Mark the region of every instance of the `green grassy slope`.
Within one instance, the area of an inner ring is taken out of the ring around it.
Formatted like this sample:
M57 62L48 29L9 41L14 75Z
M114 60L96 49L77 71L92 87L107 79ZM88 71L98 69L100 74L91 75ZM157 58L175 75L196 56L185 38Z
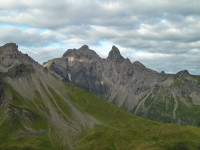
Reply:
M7 150L14 150L12 149L19 150L24 149L47 150L52 149L52 147L51 140L47 134L48 130L48 126L45 119L38 113L38 112L34 107L25 100L12 88L1 79L0 80L1 84L3 88L4 93L0 93L8 96L5 103L9 103L5 105L1 105L3 106L0 110L0 149Z
M200 147L200 129L196 127L185 127L172 124L165 124L144 119L140 117L134 116L126 112L103 99L98 97L97 96L82 89L74 87L68 84L65 84L66 89L59 89L61 93L65 92L66 96L72 103L84 113L90 115L100 121L100 124L91 129L83 130L81 136L72 140L74 144L71 148L77 150L89 150L98 149L103 150L108 149L112 150L153 149L163 149L174 150L194 149L198 150ZM4 95L8 95L7 100L10 102L6 105L2 105L3 107L0 111L0 149L34 149L38 150L61 149L69 149L69 147L58 144L66 137L61 134L66 129L59 130L59 126L56 127L51 124L46 116L51 116L48 108L43 97L39 91L35 91L36 98L24 100L15 90L2 80L0 80L0 90ZM45 95L48 97L50 104L56 113L60 114L63 119L68 120L72 117L72 111L70 107L56 91L51 85L46 87L41 83L40 83Z
M40 87L46 96L46 98L42 95L41 91L35 90L35 97L30 99L25 99L18 93L2 78L0 78L0 83L2 92L0 96L0 102L7 103L1 105L0 114L0 149L24 149L48 150L53 149L69 149L70 146L73 145L74 139L75 139L71 133L75 132L73 126L77 127L77 124L73 123L73 119L71 115L71 108L67 104L50 86L46 87L38 80ZM68 123L67 127L71 128L72 132L66 132L70 129L64 128L60 128L67 123ZM58 120L58 123L54 123L53 119ZM8 98L1 97L5 95ZM56 119L54 116L51 115L56 115ZM59 122L61 120L63 122Z
M157 122L152 121L131 115L132 114L127 113L119 108L100 98L79 88L74 87L67 85L70 90L68 93L70 100L79 108L84 112L89 114L102 122L102 125L97 125L91 130L84 134L80 140L80 144L74 149L103 149L117 150L119 149L123 150L130 149L167 149L174 149L179 150L188 149L192 149L196 150L200 149L200 129L196 127L185 127L173 124L165 124Z

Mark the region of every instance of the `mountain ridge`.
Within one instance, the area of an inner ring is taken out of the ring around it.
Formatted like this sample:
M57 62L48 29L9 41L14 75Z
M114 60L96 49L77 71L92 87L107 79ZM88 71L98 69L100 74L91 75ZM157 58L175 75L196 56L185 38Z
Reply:
M152 121L132 115L126 112L105 100L83 89L72 86L72 83L66 83L56 78L52 71L44 68L37 63L33 61L26 55L12 55L4 53L0 53L1 62L5 57L7 60L12 59L12 65L5 67L5 63L0 63L0 67L5 68L0 71L0 149L13 149L20 150L24 149L43 150L86 150L84 149L92 150L117 149L121 150L158 149L164 150L179 149L191 149L198 150L200 146L200 129L197 127L186 127L173 124L165 124L158 122ZM0 52L9 50L6 48L2 48ZM75 63L77 58L71 62ZM88 60L81 61L88 63ZM14 50L18 51L17 46ZM66 61L66 58L61 59ZM22 61L20 58L24 58ZM12 49L13 47L8 48Z
M10 140L14 142L16 141L15 137L28 137L31 141L31 136L37 138L41 136L42 137L41 141L46 140L53 143L53 147L60 145L62 145L58 147L65 147L71 148L73 144L73 138L77 138L83 131L94 126L94 124L99 124L99 121L98 121L89 115L83 113L72 104L69 100L65 92L66 87L61 81L57 79L50 73L44 70L43 67L27 55L20 52L15 44L11 43L1 47L1 57L3 62L5 58L7 62L12 61L11 65L5 67L6 62L0 64L0 68L5 68L0 71L2 74L1 81L4 85L4 93L2 96L7 95L7 98L2 98L2 103L0 111L1 114L4 119L1 120L2 123L0 128L1 130L5 128L6 134L2 137L0 136L1 139L5 138L8 142L10 138ZM18 130L13 130L14 127ZM36 119L33 118L37 115ZM41 126L36 123L42 124ZM11 123L13 125L8 125ZM19 120L16 118L20 118ZM39 119L37 122L37 118ZM37 140L36 143L37 146Z
M87 46L83 46L85 49L74 49L72 53L65 52L65 57L50 60L45 64L43 66L50 70L55 74L65 81L72 83L74 85L85 89L107 99L110 102L122 108L128 112L147 118L158 121L178 123L184 125L198 125L200 121L197 116L193 121L187 119L191 115L195 114L195 112L190 113L190 110L199 106L200 102L200 91L199 76L192 75L186 70L181 71L176 74L167 74L163 72L159 73L146 67L138 61L131 63L129 59L125 59L120 53L119 49L117 47L113 46L107 58L105 59L100 58L96 53ZM181 116L182 107L187 108L188 114L184 114L188 117ZM167 95L170 95L171 99L167 99ZM168 107L167 107L169 103L173 103ZM197 112L199 113L199 107Z

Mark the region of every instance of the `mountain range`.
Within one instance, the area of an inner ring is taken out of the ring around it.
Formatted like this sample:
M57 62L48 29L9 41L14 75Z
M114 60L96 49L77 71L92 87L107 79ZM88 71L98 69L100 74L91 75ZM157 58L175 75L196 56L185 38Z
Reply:
M56 76L64 81L71 83L76 86L80 87L101 97L130 113L149 119L166 123L175 123L183 125L191 125L200 126L200 76L191 75L186 69L175 74L167 74L163 71L160 73L147 68L144 65L137 61L132 63L128 58L126 59L121 55L119 50L117 47L113 46L106 59L100 58L95 51L89 49L88 45L84 45L78 49L70 49L65 52L62 57L53 59L43 64L44 67L52 72Z
M175 117L175 123L179 117L181 123L186 125L186 119L192 125L197 125L198 121L198 111L199 77L190 75L187 71L182 71L175 75L168 75L164 73L158 73L146 68L140 62L131 63L129 59L124 59L120 54L117 48L113 47L107 59L101 59L94 51L89 50L88 46L84 46L77 50L69 50L60 58L49 61L42 66L26 54L20 52L17 45L13 43L9 43L0 47L0 149L7 150L23 150L27 149L42 150L61 150L65 149L82 150L103 150L107 149L112 150L141 150L146 149L153 150L157 149L162 150L179 150L188 149L199 150L200 146L200 128L193 126L181 126L176 124L153 121L133 115L130 112L137 115L144 114L151 113L150 109L144 111L142 110L154 104L154 108L163 114L152 114L155 118L147 117L153 120L160 120L156 117L163 118L160 121L166 122L165 113L171 113L171 117ZM135 111L131 111L134 104L136 108ZM162 107L157 107L160 102ZM143 93L143 99L139 98ZM181 107L182 111L178 111ZM173 97L176 96L176 101Z

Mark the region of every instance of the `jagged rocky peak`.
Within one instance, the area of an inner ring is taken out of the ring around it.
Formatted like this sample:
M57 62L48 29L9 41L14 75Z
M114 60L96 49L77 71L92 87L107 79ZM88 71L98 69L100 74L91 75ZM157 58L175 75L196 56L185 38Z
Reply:
M88 45L83 45L83 46L78 49L80 50L89 50L89 49Z
M37 64L33 59L26 54L21 53L18 49L18 45L17 45L14 43L8 43L0 47L0 72L7 72L8 70L21 64L33 64L31 63Z
M68 49L63 55L62 57L67 57L74 53L74 51L77 49Z
M179 76L185 77L190 75L191 74L187 71L189 70L183 70L177 73L178 77Z
M166 74L165 71L161 71L161 74Z
M63 57L73 57L78 59L82 58L93 59L97 58L98 59L100 58L97 53L93 50L89 49L90 48L86 45L83 45L83 46L78 49L79 50L75 49L70 49L66 51L63 55Z
M189 74L188 70L183 70L178 73L189 75L190 73Z
M132 66L133 68L141 73L143 72L144 73L148 73L146 72L150 73L154 73L152 74L156 73L157 75L157 72L145 67L143 64L138 61L136 61L132 63Z
M19 46L15 43L10 42L12 43L7 43L4 45L2 46L5 47L11 47L17 49L18 47Z
M107 60L108 59L113 60L120 59L124 59L119 50L116 46L113 46L110 52L109 53Z
M146 68L143 64L138 61L135 61L133 64L134 67L139 68L137 67L142 68Z
M14 43L8 43L0 47L0 54L10 54L19 53L18 49L18 45L17 45Z
M18 45L15 43L8 43L0 47L0 57L2 57L2 59L6 59L4 58L9 57L16 60L18 59L23 62L24 60L22 59L25 59L30 60L36 62L29 56L27 55L29 54L23 54L20 50L19 52Z

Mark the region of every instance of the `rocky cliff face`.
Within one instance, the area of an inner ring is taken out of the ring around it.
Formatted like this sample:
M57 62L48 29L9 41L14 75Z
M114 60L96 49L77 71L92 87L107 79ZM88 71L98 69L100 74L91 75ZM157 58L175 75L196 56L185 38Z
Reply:
M175 92L181 95L190 93L196 89L196 81L190 82L194 78L185 71L181 72L175 76L175 84L183 88L177 88L173 86L169 88L162 88L157 84L153 90L143 82L142 78L138 79L133 85L129 85L127 81L136 81L133 77L145 71L143 76L148 75L154 77L157 73L147 69L137 61L133 65L129 60L124 59L116 48L111 52L108 59L102 59L93 51L89 50L87 46L83 46L79 51L73 50L66 52L62 58L49 61L45 66L56 71L48 71L29 57L18 51L16 44L11 43L5 45L0 48L1 67L0 74L0 149L17 149L58 150L73 149L77 150L96 149L117 149L121 150L130 149L189 149L198 150L200 146L200 129L196 127L184 127L176 125L165 124L134 116L113 105L101 98L80 88L74 87L59 80L60 78L77 85L81 82L90 90L95 92L102 91L100 95L106 97L117 104L120 95L123 99L123 95L118 94L113 101L111 93L116 92L123 94L129 94L135 89L134 85L141 85L139 89L134 95L138 95L150 91L149 95L145 95L147 99L138 100L137 110L137 114L144 114L143 109L149 108L148 112L158 113L154 110L164 109L172 106L176 108L176 117L178 116L177 109L182 108L187 111L182 112L181 116L185 117L188 112L188 108L193 106L189 104L186 108L176 104L170 88L174 88ZM162 80L167 81L165 73L158 79L159 83ZM153 103L156 108L151 111L149 103ZM189 98L187 103L194 103L193 99ZM157 108L157 104L162 101L164 104ZM195 109L199 110L197 106L198 101L195 101ZM188 86L192 87L190 91L186 90ZM148 79L143 81L151 83ZM183 101L178 96L177 100ZM198 115L198 111L192 116ZM114 71L115 74L109 73ZM122 91L127 90L127 92Z
M182 71L176 74L166 74L163 72L159 73L147 68L138 61L131 63L129 59L125 59L120 53L119 49L117 47L113 46L107 58L105 59L100 58L94 51L90 49L85 45L78 49L71 49L65 52L62 58L53 59L44 64L43 67L52 71L57 76L62 79L75 85L83 88L100 96L105 98L109 101L131 113L154 120L165 122L169 122L178 123L184 125L200 125L200 120L197 114L200 115L200 77L191 75L186 71Z
M19 50L18 52L18 46L14 43L8 43L0 47L0 72L7 72L10 68L14 68L13 67L23 63L24 64L33 64L38 66L39 68L39 65L30 57L26 54L22 54Z
M70 149L75 144L74 141L76 139L86 130L93 127L94 124L100 124L97 120L90 116L83 113L72 104L69 100L66 91L66 87L63 82L57 79L50 73L26 54L22 54L18 49L17 45L12 42L0 47L0 133L0 149Z

